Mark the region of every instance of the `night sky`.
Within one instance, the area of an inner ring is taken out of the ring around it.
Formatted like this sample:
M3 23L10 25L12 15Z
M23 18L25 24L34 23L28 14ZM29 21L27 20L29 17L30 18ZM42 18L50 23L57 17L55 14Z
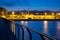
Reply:
M0 0L0 7L3 7L10 11L11 10L15 11L20 10L27 10L29 7L31 11L32 10L49 10L56 11L60 11L60 0Z

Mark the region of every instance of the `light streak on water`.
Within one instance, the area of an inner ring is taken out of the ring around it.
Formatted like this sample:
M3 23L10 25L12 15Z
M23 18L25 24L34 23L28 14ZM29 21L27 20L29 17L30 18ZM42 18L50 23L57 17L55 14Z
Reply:
M60 29L60 22L57 22L57 29Z
M24 21L21 21L22 26L24 23Z
M47 33L48 25L48 21L44 21L44 32Z
M28 21L25 21L25 26L28 26Z
M28 25L28 21L21 21L21 24L27 26Z
M58 20L57 25L57 38L60 38L60 22Z
M25 27L22 26L24 30L24 39L27 40L28 40L29 36L28 37L28 33ZM27 26L28 26L28 21L21 21L21 24Z

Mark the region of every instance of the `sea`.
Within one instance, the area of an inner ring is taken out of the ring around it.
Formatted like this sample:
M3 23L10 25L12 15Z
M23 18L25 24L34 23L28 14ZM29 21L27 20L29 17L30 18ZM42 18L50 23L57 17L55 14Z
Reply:
M51 37L57 39L55 40L60 40L60 21L15 21L19 24L21 24L27 26L27 27L37 31L41 33ZM31 30L30 31L32 34L32 40L42 40L39 35L39 34L36 33ZM29 35L26 29L24 29L24 38L25 40L29 40ZM22 37L21 33L20 31L20 37L21 35ZM22 39L21 37L19 38Z

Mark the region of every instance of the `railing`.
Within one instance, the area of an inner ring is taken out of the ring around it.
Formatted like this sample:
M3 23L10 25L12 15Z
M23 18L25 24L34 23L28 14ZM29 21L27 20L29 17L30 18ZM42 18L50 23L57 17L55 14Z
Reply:
M56 40L55 38L50 37L51 36L41 33L26 26L18 24L16 22L14 22L15 25L15 29L13 28L13 30L15 30L13 31L14 33L15 34L18 40L25 40L24 38L25 38L25 35L24 35L25 32L24 33L25 29L24 28L26 28L27 31L29 35L29 40L33 40L33 36L32 36L33 34L31 33L34 32L37 33L40 36L41 39L39 39L39 40ZM10 21L10 23L13 23L13 21L7 20ZM22 33L20 32L21 29ZM33 31L31 32L31 31ZM21 34L23 34L21 35ZM12 27L11 28L12 28ZM14 31L15 31L15 32ZM27 40L28 40L28 39ZM38 39L37 39L38 40Z
M28 39L31 40L32 40L33 36L32 38L32 32L30 31L32 31L38 34L39 36L40 34L41 39L44 40L49 40L47 39L52 40L56 40L48 35L44 34L43 34L37 31L27 27L27 26L22 25L15 23L16 26L18 31L18 34L17 34L16 33L16 29L15 32L16 35L19 35L17 37L18 40L20 40L20 37L23 38L21 40L25 40L24 37L24 29L25 27L28 33L30 38ZM22 29L22 36L20 36L21 33L20 34L20 29ZM37 40L38 40L38 39L37 38Z

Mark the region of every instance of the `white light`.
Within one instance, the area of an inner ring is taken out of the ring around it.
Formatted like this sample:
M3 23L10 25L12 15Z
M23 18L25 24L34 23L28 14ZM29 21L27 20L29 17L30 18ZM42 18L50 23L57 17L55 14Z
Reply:
M47 33L48 23L48 21L44 21L44 32Z
M59 15L60 15L60 13L56 13Z
M21 21L21 24L24 24L24 21Z
M29 22L25 21L26 24Z
M15 12L12 12L13 15Z

